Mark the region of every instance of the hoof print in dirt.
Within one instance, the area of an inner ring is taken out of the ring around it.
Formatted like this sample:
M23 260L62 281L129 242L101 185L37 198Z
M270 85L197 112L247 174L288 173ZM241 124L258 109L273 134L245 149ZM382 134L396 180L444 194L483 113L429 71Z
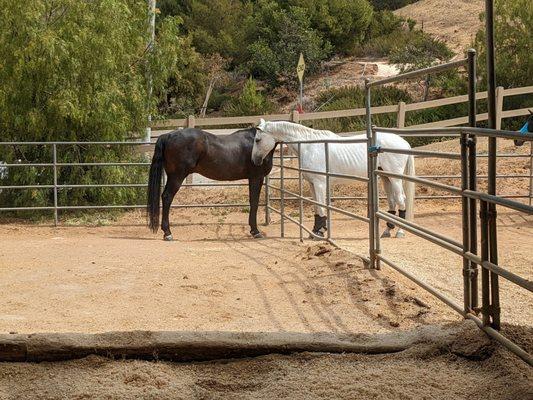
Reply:
M331 249L323 246L320 246L314 253L315 257L316 255L317 257L331 252Z

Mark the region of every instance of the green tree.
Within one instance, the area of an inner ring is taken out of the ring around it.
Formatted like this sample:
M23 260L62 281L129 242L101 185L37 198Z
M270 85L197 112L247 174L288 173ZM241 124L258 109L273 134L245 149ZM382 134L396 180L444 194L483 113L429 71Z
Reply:
M142 137L148 114L153 110L171 71L175 69L179 59L180 40L177 36L179 20L168 20L158 32L158 42L153 53L147 48L148 30L147 6L145 0L96 0L92 1L64 0L34 0L22 2L0 0L0 128L3 140L24 141L119 140ZM99 168L79 166L59 169L59 183L130 182L138 179L143 180L142 170L133 171L118 167ZM95 204L134 201L143 193L132 189L96 189L76 188L59 191L62 204ZM102 146L60 146L59 162L79 162L125 160L135 158L135 153L124 146L106 148ZM3 145L0 149L0 159L10 161L21 159L30 162L51 162L51 147L18 146L7 148ZM50 205L52 198L52 191L36 190L18 192L7 189L1 193L0 203L12 205L23 205L30 201L35 205ZM53 181L51 168L25 168L10 168L9 179L12 184L49 184ZM147 95L147 66L153 75L154 95L149 103Z
M533 30L531 26L533 19L533 2L526 0L495 0L495 51L496 85L508 88L533 85ZM483 27L476 36L475 46L479 51L478 61L479 75L482 79L481 87L486 89L486 54L485 31ZM505 99L504 108L520 108L531 107L531 94L521 96L513 96ZM523 117L516 119L504 120L504 128L517 129L523 122ZM481 19L484 20L484 14Z
M298 7L282 8L275 2L264 0L257 3L253 18L249 21L248 52L248 60L247 65L249 73L258 78L266 80L272 84L278 84L282 82L294 82L295 70L300 53L303 53L306 60L306 71L311 74L319 70L320 64L331 52L331 45L321 37L319 33L311 28L311 23L305 9Z
M300 7L304 9L312 22L312 27L318 30L322 35L326 39L334 46L336 52L345 52L355 44L362 41L373 17L373 8L367 0L289 0L287 4Z
M246 49L246 25L248 18L252 13L252 7L251 3L238 0L189 0L180 8L188 11L180 15L184 18L184 26L188 32L192 35L194 47L202 54L218 54L237 63L241 61Z

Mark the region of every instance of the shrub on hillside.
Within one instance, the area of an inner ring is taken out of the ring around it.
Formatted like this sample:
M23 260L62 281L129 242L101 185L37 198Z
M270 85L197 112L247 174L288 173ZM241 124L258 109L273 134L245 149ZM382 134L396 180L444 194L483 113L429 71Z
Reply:
M395 10L403 7L410 4L417 2L419 0L371 0L372 5L373 5L376 10Z
M320 32L324 38L332 44L336 52L344 53L348 49L355 43L361 42L364 38L371 22L373 18L373 10L368 0L288 0L287 5L301 7L310 18L312 27Z
M389 57L391 62L402 65L402 70L413 70L427 67L436 63L447 61L453 56L453 52L448 48L444 42L428 35L421 31L409 31L408 35L409 40L403 43L400 43L391 50Z
M331 51L331 45L321 37L317 31L311 28L311 23L304 9L297 7L292 7L288 9L281 8L277 3L265 0L258 2L251 24L247 50L249 60L246 64L247 72L257 78L262 79L274 85L284 82L295 82L295 70L300 53L304 55L306 62L306 72L312 74L318 71L321 62L328 57Z
M256 83L253 78L249 78L245 84L240 94L237 98L233 98L223 107L225 116L238 116L257 115L268 114L274 110L274 105L267 99L265 95L258 90Z

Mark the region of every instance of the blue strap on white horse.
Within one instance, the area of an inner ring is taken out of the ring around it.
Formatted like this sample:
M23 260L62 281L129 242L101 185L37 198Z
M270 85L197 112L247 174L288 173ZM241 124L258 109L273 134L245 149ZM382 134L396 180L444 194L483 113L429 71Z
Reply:
M529 133L528 128L528 123L527 121L524 125L519 131L521 134L525 134Z

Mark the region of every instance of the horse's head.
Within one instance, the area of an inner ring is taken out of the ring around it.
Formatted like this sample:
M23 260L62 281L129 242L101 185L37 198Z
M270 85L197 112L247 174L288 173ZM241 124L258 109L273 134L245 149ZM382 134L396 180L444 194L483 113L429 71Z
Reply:
M520 132L524 134L527 133L533 133L533 111L529 110L530 114L526 122L522 128L521 127ZM523 145L525 141L523 140L514 140L514 144L517 146L521 146Z
M256 132L252 152L252 162L258 166L262 164L266 156L274 149L276 145L276 141L274 137L270 134L265 131L267 122L263 119L261 119L260 122L256 128Z

